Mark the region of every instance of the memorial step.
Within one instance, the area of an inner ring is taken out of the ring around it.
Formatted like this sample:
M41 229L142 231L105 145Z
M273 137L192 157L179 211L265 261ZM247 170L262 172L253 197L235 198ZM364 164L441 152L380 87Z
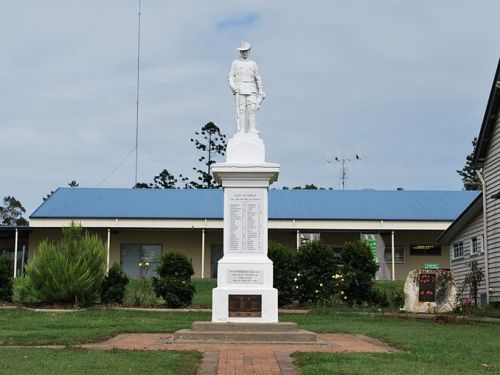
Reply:
M254 332L244 331L194 331L190 329L182 329L174 333L174 341L179 342L194 342L217 343L295 343L317 343L317 336L314 332L298 329L290 332L282 331L271 331L267 332L261 331Z
M192 323L192 331L229 332L235 331L242 332L294 332L298 330L297 324L292 322L266 323L237 323L217 322L200 321Z

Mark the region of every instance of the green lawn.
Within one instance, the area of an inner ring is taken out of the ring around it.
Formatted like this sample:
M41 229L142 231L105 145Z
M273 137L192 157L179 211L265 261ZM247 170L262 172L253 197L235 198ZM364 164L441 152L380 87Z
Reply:
M120 333L131 332L173 332L182 328L190 328L191 323L196 320L210 320L210 313L190 313L164 312L156 313L94 308L85 311L75 312L51 313L29 311L20 309L10 310L0 310L0 345L34 345L57 344L68 345L102 341Z
M343 332L363 334L378 338L400 349L402 353L380 354L323 354L313 353L295 354L296 364L301 368L302 374L470 374L500 374L500 325L484 324L463 325L459 324L444 324L431 321L394 319L380 317L354 316L341 316L315 313L307 316L297 315L287 315L285 320L297 322L302 328L320 332Z
M57 350L53 349L36 349L32 348L14 349L0 348L0 374L35 374L40 375L47 374L51 375L56 374L147 374L195 375L201 354L196 352L172 352L110 351L74 349Z
M315 312L308 314L280 314L280 321L295 321L302 328L321 333L332 332L357 333L379 338L402 351L398 353L382 354L322 354L310 353L293 355L303 374L500 374L500 325L490 324L446 324L423 320L409 320L379 316L343 315ZM95 308L86 311L66 313L43 313L24 310L0 310L0 345L37 345L56 344L71 345L101 341L122 332L169 332L188 327L196 320L210 320L210 313L142 312ZM134 373L138 372L151 373L168 369L177 374L192 373L198 362L198 357L191 353L135 352L75 350L70 348L62 350L29 348L9 349L0 347L0 373L33 373L35 367L39 373L79 373L89 369L93 372L108 373Z

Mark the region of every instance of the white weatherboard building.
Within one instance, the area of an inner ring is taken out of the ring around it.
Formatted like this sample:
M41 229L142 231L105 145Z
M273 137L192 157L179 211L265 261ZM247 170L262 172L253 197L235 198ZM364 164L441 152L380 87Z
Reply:
M440 238L441 243L450 247L451 270L456 274L460 286L469 270L469 263L476 259L485 276L479 291L483 303L500 302L500 63L499 61L490 93L473 158L473 164L475 168L482 168L482 186L483 194L476 199L459 217L447 231Z
M67 226L74 220L90 231L100 234L107 245L110 264L119 263L131 278L140 277L139 261L146 257L154 266L161 254L170 250L183 251L191 260L195 270L195 277L207 278L216 277L218 260L223 256L223 191L218 189L183 190L175 189L110 189L60 188L30 216L28 260L33 258L42 239L59 239L62 227ZM369 236L377 240L378 260L386 270L382 278L404 280L410 270L423 267L427 263L438 264L440 268L450 268L448 246L438 244L437 239L469 204L478 196L478 192L455 191L293 190L269 190L269 240L279 241L294 251L305 241L319 238L338 251L346 241L352 241Z

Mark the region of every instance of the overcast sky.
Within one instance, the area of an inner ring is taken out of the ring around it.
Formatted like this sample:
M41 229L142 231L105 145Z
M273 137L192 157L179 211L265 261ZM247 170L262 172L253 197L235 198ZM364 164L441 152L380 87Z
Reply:
M198 157L189 138L203 125L213 120L229 137L235 130L233 100L226 79L240 41L248 41L253 45L251 57L259 65L267 97L257 118L266 147L268 161L282 164L277 187L313 184L340 189L340 163L327 163L327 159L361 157L362 161L348 161L347 189L460 190L461 182L456 170L462 168L473 137L477 137L500 52L499 0L460 1L450 0L268 1L186 1L142 0L141 79L138 180L148 182L165 167L175 174L190 175ZM134 185L138 0L0 0L2 15L0 25L0 167L0 197L13 194L31 214L49 192L75 179L82 187L130 187Z

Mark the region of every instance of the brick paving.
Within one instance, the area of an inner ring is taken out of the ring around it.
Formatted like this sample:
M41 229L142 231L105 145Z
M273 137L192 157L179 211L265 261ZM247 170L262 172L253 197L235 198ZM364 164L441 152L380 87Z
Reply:
M102 343L82 345L83 348L110 350L114 349L131 350L176 350L199 351L205 353L200 368L200 375L240 375L244 374L267 375L297 375L298 371L293 364L290 354L296 352L393 352L397 350L375 339L363 335L345 334L318 334L318 343L306 344L284 344L214 343L179 343L173 341L173 334L122 334Z

